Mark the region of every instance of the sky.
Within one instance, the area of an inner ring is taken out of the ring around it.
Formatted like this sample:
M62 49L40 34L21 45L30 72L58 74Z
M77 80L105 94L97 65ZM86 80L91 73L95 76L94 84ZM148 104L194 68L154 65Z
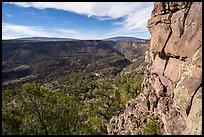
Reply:
M150 38L150 34L147 27L147 22L150 18L153 7L153 2L2 2L2 39L12 39L26 37L52 37L65 38L88 39L103 39L118 36L127 36L148 39Z

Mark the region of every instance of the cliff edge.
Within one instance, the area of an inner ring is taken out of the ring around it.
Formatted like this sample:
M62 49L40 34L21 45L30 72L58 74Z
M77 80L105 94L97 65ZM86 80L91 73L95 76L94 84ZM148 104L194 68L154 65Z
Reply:
M146 52L145 60L148 64L145 74L141 92L136 98L131 100L126 104L126 108L123 113L117 115L112 118L107 126L108 134L143 134L146 122L149 122L151 117L154 116L159 125L162 134L170 135L195 134L202 134L202 2L155 2L151 17L148 21L148 28L151 34L151 40L149 49Z

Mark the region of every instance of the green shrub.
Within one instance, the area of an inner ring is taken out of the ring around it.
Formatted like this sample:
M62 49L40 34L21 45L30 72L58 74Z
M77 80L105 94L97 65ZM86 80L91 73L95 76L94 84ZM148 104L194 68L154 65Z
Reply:
M59 79L60 88L56 93L40 86L36 82L24 84L20 89L14 91L10 90L2 90L2 97L3 101L2 110L3 111L2 118L2 128L3 134L35 134L70 135L78 134L83 135L88 134L107 134L107 130L106 126L114 114L115 115L124 110L127 101L134 97L138 94L138 89L141 89L141 85L143 78L141 75L134 75L130 74L107 77L102 77L99 79L90 73L76 72L71 74L63 79ZM15 99L15 105L13 102Z
M146 135L161 135L161 133L159 125L156 120L155 117L152 117L149 122L146 123L145 126L143 134Z

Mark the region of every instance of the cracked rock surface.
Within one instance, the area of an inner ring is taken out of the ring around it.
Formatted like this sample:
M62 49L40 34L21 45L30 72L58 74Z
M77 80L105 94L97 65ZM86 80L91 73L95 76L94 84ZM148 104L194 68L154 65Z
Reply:
M126 108L124 112L112 118L107 126L108 134L142 134L145 124L152 115L155 115L160 126L162 134L169 135L202 134L202 2L155 2L151 17L148 21L148 28L151 34L151 43L146 55L145 60L148 64L145 74L141 92L136 98L131 100L126 104Z

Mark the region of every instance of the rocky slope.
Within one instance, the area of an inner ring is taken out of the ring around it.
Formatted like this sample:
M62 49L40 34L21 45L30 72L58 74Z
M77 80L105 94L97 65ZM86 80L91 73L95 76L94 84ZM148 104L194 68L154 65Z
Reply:
M126 58L127 58L132 61L137 60L137 58L142 57L144 57L144 54L148 47L149 47L149 42L150 44L149 40L120 40L115 42L116 44L112 47L115 49L122 53L122 54L126 56Z
M143 134L145 125L153 114L156 118L156 120L159 124L162 134L202 134L202 55L202 38L201 40L202 32L202 2L155 2L151 17L148 21L148 25L151 35L151 42L150 47L146 53L146 57L145 59L148 65L146 70L141 92L136 98L131 100L126 104L126 108L124 112L113 117L108 124L107 129L109 134Z

